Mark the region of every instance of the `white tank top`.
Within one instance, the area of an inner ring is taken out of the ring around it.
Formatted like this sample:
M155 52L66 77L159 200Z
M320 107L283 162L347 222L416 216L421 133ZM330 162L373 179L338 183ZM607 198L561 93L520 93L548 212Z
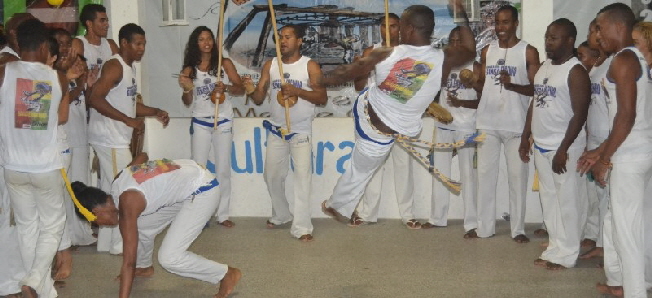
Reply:
M476 130L476 114L477 110L463 107L453 107L448 104L447 96L449 92L460 100L477 100L477 92L472 87L468 88L463 85L460 80L460 74L461 70L465 69L473 71L473 62L470 63L459 68L452 69L447 80L447 85L443 88L439 103L450 112L453 117L453 123L445 124L438 121L434 123L437 127L452 130L458 130L468 132L472 132Z
M572 108L570 92L568 81L571 69L576 65L580 64L579 60L574 57L560 65L553 65L550 60L546 60L542 65L535 76L534 85L534 89L532 123L532 133L535 145L543 149L550 150L557 150L564 138L570 121L574 114ZM570 148L577 149L577 148L584 149L586 145L586 131L582 129Z
M128 167L122 170L117 178L113 181L111 189L111 194L117 206L119 207L119 198L122 193L128 190L136 190L144 194L146 202L146 206L141 215L142 216L154 213L160 209L192 198L192 194L200 188L216 178L207 170L191 160L164 160L152 160L140 165Z
M131 140L133 129L122 122L114 120L108 117L104 116L94 109L90 109L89 132L89 143L112 148L128 148ZM127 116L132 118L136 116L136 102L135 97L137 92L136 75L135 67L127 65L119 54L115 54L112 59L118 60L122 66L123 70L122 78L119 84L111 89L107 95L106 99L110 105Z
M500 72L506 70L509 74L511 78L511 83L519 85L526 85L530 84L528 77L526 58L527 43L522 40L511 48L500 48L497 40L490 43L486 56L485 80L481 100L478 107L477 120L477 129L500 130L519 133L522 133L524 126L526 120L530 97L511 91L505 90L499 82Z
M7 45L1 49L0 50L0 57L3 54L9 54L14 56L18 58L20 58L20 56L12 49Z
M606 95L602 87L602 81L605 79L611 63L612 57L608 57L601 65L593 67L589 74L591 81L591 102L589 106L587 118L587 132L588 136L587 143L587 149L590 150L596 149L608 137L610 129Z
M429 45L423 46L400 45L395 47L389 57L376 65L375 70L376 74L374 79L376 84L369 86L368 96L369 102L382 122L395 131L408 136L415 136L421 131L422 125L421 116L440 90L444 55L442 51L434 49Z
M41 173L62 168L62 163L57 139L58 109L62 96L62 92L57 72L45 64L34 62L15 61L6 64L4 81L0 90L0 138L5 146L1 149L5 167L11 170L32 173Z
M315 105L309 101L299 98L296 104L290 108L291 133L312 134L312 122L315 111ZM270 77L271 85L268 94L271 100L271 115L270 122L276 126L280 126L286 129L285 112L285 108L277 102L277 94L281 87L281 83L279 75L277 58L273 58L270 70ZM291 84L298 88L310 91L313 89L309 87L310 81L307 66L310 58L302 56L299 60L291 64L287 64L283 63L284 76L286 82Z
M641 69L641 75L636 82L637 89L636 108L636 116L634 124L630 133L611 158L611 160L617 162L634 160L652 154L652 104L649 100L648 97L652 88L652 80L649 75L647 63L642 54L634 47L628 47L613 55L614 59L619 54L624 51L631 51L635 53L638 58ZM617 111L616 88L616 84L605 76L604 83L607 99L607 104L609 112L609 121L610 129L613 129L613 121Z
M196 68L196 77L193 81L194 87L193 111L192 113L193 117L213 117L215 112L215 106L210 99L213 90L218 79L213 75L211 75L207 72L202 71ZM219 106L219 119L233 119L233 109L229 94L227 92L225 101ZM227 85L231 83L230 82L227 75L222 70L222 82Z

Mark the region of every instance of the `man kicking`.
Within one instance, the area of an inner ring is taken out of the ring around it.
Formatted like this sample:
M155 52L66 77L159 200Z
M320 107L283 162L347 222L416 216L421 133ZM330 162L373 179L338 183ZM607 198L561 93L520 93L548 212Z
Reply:
M240 270L205 258L188 251L189 247L199 235L217 207L219 192L218 181L210 172L192 160L157 160L147 161L147 154L141 154L126 168L122 170L113 182L110 194L94 187L87 186L81 182L73 182L72 188L81 205L97 217L94 222L100 225L118 225L123 239L123 262L119 276L120 284L119 297L126 298L130 295L135 276L151 276L155 273L152 264L155 237L169 226L158 253L158 260L162 267L172 273L220 285L216 298L226 298L233 291L241 276ZM77 214L82 216L81 211Z
M418 135L422 127L421 116L441 88L442 71L447 74L451 67L460 65L475 56L474 39L467 22L460 31L464 46L454 52L443 52L430 47L430 37L434 29L434 12L426 6L420 5L409 6L403 13L400 22L400 33L401 43L398 47L376 49L368 56L351 65L345 65L324 76L322 85L335 85L375 71L374 83L369 86L368 90L360 95L354 106L353 111L356 130L356 141L348 168L338 181L330 199L322 203L323 211L341 221L347 221L352 215L366 186L373 174L384 162L393 144L396 133L412 137ZM464 8L460 1L455 1L458 11L465 15Z

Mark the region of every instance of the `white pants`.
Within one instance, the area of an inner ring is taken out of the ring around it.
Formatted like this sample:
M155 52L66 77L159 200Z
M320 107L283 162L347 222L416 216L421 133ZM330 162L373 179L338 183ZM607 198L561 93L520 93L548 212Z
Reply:
M413 206L414 201L413 194L414 189L413 168L413 158L406 150L398 145L394 145L385 163L392 162L393 168L393 177L395 193L398 205L399 212L404 224L409 220L414 219ZM386 172L386 167L381 167L375 173L365 189L364 194L358 205L356 210L357 214L363 221L370 222L377 222L383 182L385 181L384 176L391 174Z
M98 240L93 235L90 223L84 219L80 218L76 213L76 208L65 185L64 186L64 205L66 209L66 223L61 243L59 247L59 251L66 249L73 245L82 246L90 245ZM67 170L68 178L71 182L81 180L73 180L71 172L73 167L71 163L74 157L74 150L69 150L71 151L62 153L62 157L64 161L64 166ZM86 159L88 160L88 155Z
M20 253L20 249L18 243L18 234L15 226L10 226L11 207L10 200L4 177L4 167L0 166L0 256L0 290L0 296L4 296L20 292L20 287L19 282L24 277L25 273Z
M350 162L346 170L338 180L331 197L326 203L327 207L333 208L340 214L350 218L354 211L368 183L373 175L386 159L392 147L393 143L393 138L376 132L364 115L364 106L362 100L357 100L354 106L354 119L356 128L355 143L351 156Z
M611 286L623 286L625 297L629 298L636 297L647 298L645 277L646 257L646 242L645 229L650 213L650 203L644 202L649 199L646 194L646 186L652 175L652 156L632 161L613 162L613 167L610 178L610 204L604 222L604 268L607 279L607 284Z
M518 151L521 140L521 133L491 130L481 130L486 136L486 140L478 145L477 167L478 183L478 196L477 200L478 218L478 226L477 233L479 237L492 237L495 233L496 211L496 193L500 162L500 155L501 145L504 145L504 153L507 165L510 209L511 238L515 237L520 234L524 234L524 227L528 173L528 164L521 161Z
M100 188L110 195L111 185L117 173L126 167L132 160L131 151L127 148L111 148L98 145L92 144L99 161L100 167ZM121 235L117 226L104 226L99 228L97 243L97 251L104 252L108 251L111 254L121 254L123 250ZM115 161L113 156L115 154Z
M568 159L566 163L567 171L562 174L557 174L552 171L552 162L557 151L550 151L543 153L535 147L534 152L535 165L539 175L540 186L539 193L542 206L543 217L549 236L549 244L547 248L541 255L541 259L570 268L575 266L580 250L580 244L587 213L588 203L586 184L587 180L574 170L576 164L584 149L568 149Z
M603 247L603 236L604 216L607 211L609 202L609 187L602 188L596 181L587 181L588 199L588 214L583 238L596 241L596 247Z
M70 182L78 181L82 182L88 185L90 182L90 146L84 146L82 147L71 147L71 162L68 173L70 178Z
M475 146L467 146L457 149L460 171L460 178L462 185L461 195L464 205L464 227L465 231L469 231L478 227L476 201L476 190L477 182L476 171L473 167L473 161L475 150ZM450 190L438 179L433 179L432 187L431 214L428 222L437 226L447 226L450 194ZM452 149L435 149L434 156L434 166L443 174L450 177L451 173ZM469 132L441 129L436 129L435 143L450 143L465 139L471 136L474 132Z
M228 270L228 266L212 261L188 251L189 246L196 240L206 223L211 217L218 203L219 186L194 196L194 198L163 208L154 213L139 217L137 223L139 232L136 268L143 268L151 267L153 263L152 257L155 243L155 237L169 225L170 226L163 240L158 252L158 260L162 267L170 272L184 277L188 277L216 284L222 279Z
M312 234L313 228L311 220L311 192L312 170L312 150L311 135L297 134L287 142L279 137L267 132L267 144L265 160L264 177L271 199L272 207L272 216L269 221L274 224L281 224L292 221L290 233L298 238L306 234ZM294 201L292 212L285 192L286 180L290 167L290 162L292 162L294 177L293 183L294 187L293 191Z
M229 208L231 197L231 156L233 135L232 128L232 120L218 125L217 130L214 129L212 125L208 126L194 122L192 124L192 159L201 165L206 165L208 160L208 155L212 145L214 155L215 171L216 176L220 184L221 196L217 198L218 202L217 209L215 215L218 222L222 222L229 219ZM210 118L196 118L199 120L212 123L214 119Z
M36 174L19 172L5 169L5 177L15 218L21 257L27 275L20 281L20 285L26 285L34 289L40 297L56 297L56 291L53 286L54 282L51 278L51 264L60 242L65 224L65 209L63 205L62 180L59 170Z

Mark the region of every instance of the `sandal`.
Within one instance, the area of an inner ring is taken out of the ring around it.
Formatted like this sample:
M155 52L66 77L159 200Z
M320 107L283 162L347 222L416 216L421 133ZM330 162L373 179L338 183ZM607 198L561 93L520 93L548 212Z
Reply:
M410 229L414 230L417 229L421 229L422 227L421 223L415 219L411 219L406 222L406 225L409 230Z
M471 229L464 234L463 238L466 239L476 239L480 237L477 234L476 229Z
M227 228L231 228L235 225L232 221L228 220L225 220L221 222L218 222L218 224L223 226Z
M444 228L447 226L441 226L435 225L429 222L425 222L427 223L421 225L421 229L425 229L438 228Z
M354 213L349 222L347 225L350 227L356 227L367 224L367 222L365 221L360 217L356 214Z

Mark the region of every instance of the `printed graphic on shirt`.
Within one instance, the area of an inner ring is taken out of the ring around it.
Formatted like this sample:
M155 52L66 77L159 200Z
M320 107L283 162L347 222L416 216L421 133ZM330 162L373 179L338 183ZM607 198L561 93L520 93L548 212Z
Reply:
M209 98L210 93L214 90L216 84L211 82L211 78L207 78L209 77L203 79L203 85L201 86L196 87L196 90L197 96L204 97L205 100L210 100L210 96Z
M303 87L303 82L298 80L292 79L289 73L284 73L284 78L286 83L291 84L297 88L302 89ZM280 79L276 79L272 81L272 88L276 89L280 89L281 87L281 81Z
M601 90L604 92L607 104L610 105L612 102L612 100L607 88L606 85L608 82L605 81L608 79L604 78L601 81L600 86L601 84Z
M501 72L505 71L510 77L515 77L517 72L517 67L513 66L505 65L506 62L505 59L499 59L496 63L496 65L488 65L486 68L486 76L491 77L494 81L494 85L500 85L500 76Z
M534 94L535 106L541 108L548 108L548 101L554 100L556 97L556 87L550 86L547 85L549 79L544 77L543 84L534 84Z
M181 168L171 160L165 159L161 160L152 160L142 164L138 165L131 166L129 169L137 183L140 184L161 174L168 173Z
M461 88L462 90L469 89L461 83L459 76L457 73L451 73L447 82L447 90L450 94L451 95L457 97L459 96L458 92Z
M128 87L127 88L127 96L132 98L132 100L135 104L136 99L137 89L136 79L134 78L132 78L132 85Z
M597 103L597 101L602 93L602 88L600 84L598 83L591 83L591 100L590 104L592 105Z
M388 95L393 98L404 104L414 96L419 91L433 69L433 64L421 61L417 61L411 58L406 58L401 60L400 60L395 64L386 78L378 87Z
M15 128L19 129L40 130L48 130L49 114L52 96L52 83L49 81L39 81L28 79L18 78L16 82L15 115Z

